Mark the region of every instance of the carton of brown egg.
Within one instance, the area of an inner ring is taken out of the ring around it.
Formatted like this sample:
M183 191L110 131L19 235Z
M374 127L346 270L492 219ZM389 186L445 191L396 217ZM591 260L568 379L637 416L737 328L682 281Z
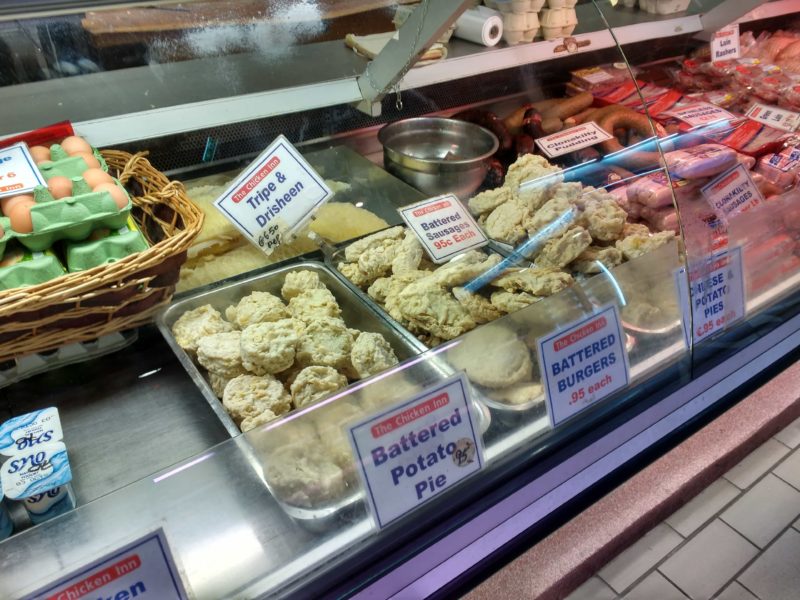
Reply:
M79 241L85 239L95 230L101 228L117 229L125 226L131 207L131 200L122 185L107 173L107 166L99 153L80 137L71 136L49 147L37 146L30 148L30 152L48 186L37 186L31 194L0 198L0 211L5 218L0 223L0 258L8 241L14 239L31 251L43 251L59 240Z

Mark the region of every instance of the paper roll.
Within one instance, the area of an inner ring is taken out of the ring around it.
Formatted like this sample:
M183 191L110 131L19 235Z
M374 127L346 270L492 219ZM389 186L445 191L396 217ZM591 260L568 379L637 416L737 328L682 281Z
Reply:
M464 12L461 17L457 20L454 36L475 43L490 47L496 45L502 37L503 31L503 23L501 17L493 11L483 10L475 10L471 9Z

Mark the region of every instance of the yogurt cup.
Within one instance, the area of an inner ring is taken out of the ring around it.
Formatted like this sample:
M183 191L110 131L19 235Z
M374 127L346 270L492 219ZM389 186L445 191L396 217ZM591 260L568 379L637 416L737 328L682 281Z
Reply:
M0 425L0 455L13 456L26 453L39 446L61 441L63 437L58 411L54 406L15 417Z
M76 507L74 496L69 486L72 476L65 445L60 441L36 446L27 452L12 456L0 468L0 478L3 492L8 499L22 502L33 523L39 523Z

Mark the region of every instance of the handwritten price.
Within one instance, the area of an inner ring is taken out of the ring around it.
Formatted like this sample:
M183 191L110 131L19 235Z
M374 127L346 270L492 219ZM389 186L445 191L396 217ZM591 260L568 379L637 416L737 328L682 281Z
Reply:
M258 243L260 247L269 249L276 248L281 242L281 237L278 229L278 225L271 225L268 230L260 235L258 239Z

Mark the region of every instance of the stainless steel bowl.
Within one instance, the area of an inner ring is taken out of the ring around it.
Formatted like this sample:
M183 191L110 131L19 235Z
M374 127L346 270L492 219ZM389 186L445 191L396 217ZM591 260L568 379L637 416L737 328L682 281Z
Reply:
M384 126L377 135L384 148L384 166L389 172L428 195L433 196L446 193L453 193L461 199L466 199L480 186L488 170L488 160L500 146L497 137L486 129L474 124L453 119L433 117L422 117L403 120Z

